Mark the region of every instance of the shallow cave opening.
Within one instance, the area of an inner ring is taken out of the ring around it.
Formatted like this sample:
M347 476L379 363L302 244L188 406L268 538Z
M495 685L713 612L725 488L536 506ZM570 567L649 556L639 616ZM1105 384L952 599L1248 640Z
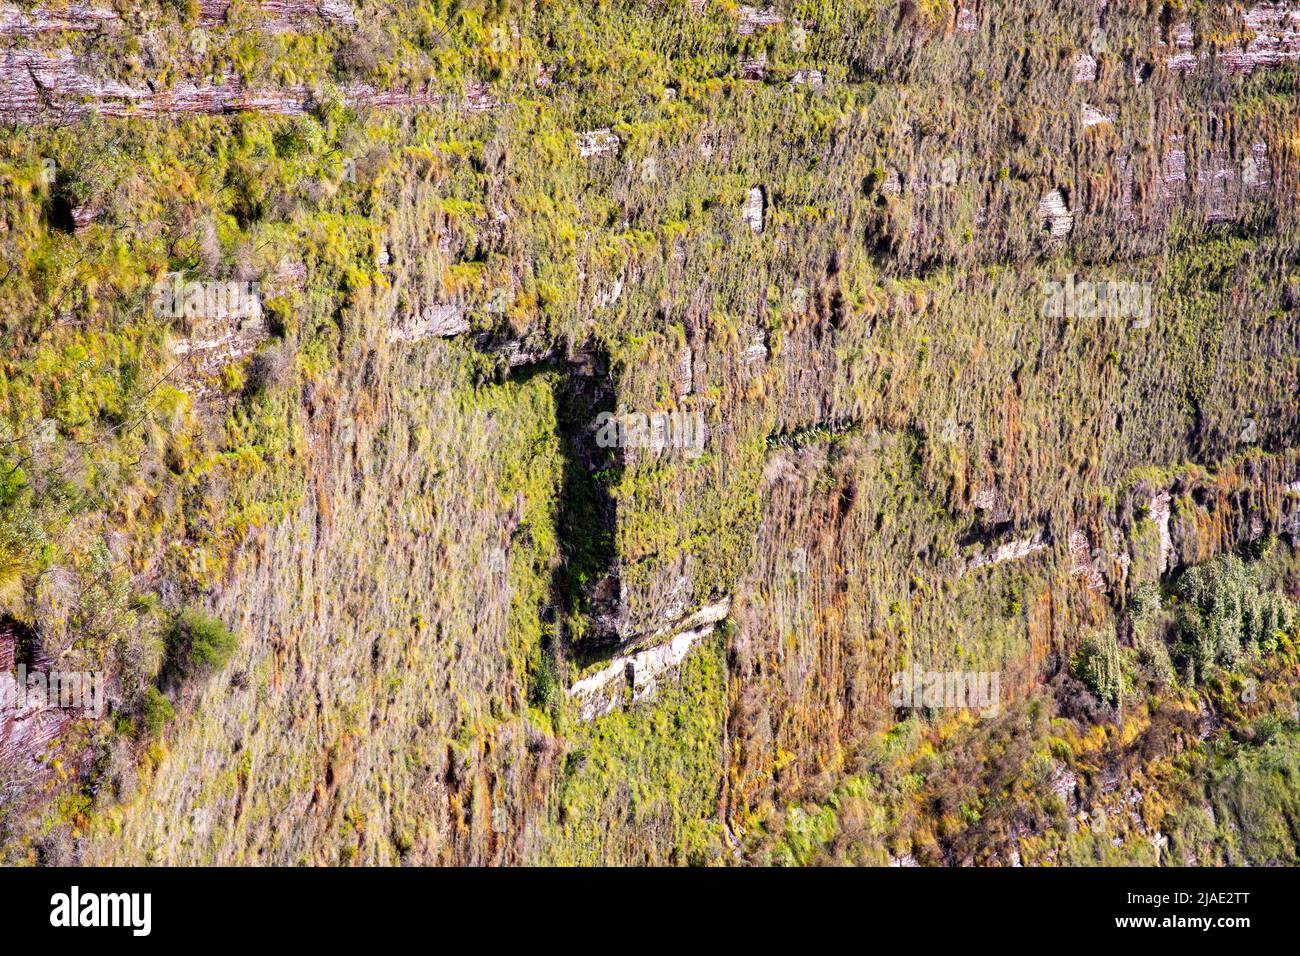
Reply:
M57 193L51 197L47 207L47 218L51 228L66 233L74 233L76 225L73 206L70 197L62 193Z
M77 225L75 211L82 202L78 195L82 191L77 177L66 175L61 172L53 183L44 207L44 213L49 226L54 230L70 234L75 233Z
M34 663L39 646L36 632L33 628L9 615L0 615L0 674L12 672L21 664L30 668Z

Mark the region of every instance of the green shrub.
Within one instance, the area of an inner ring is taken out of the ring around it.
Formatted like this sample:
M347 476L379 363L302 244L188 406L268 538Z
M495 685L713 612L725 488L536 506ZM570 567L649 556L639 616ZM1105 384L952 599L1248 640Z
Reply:
M1172 680L1175 672L1168 646L1158 635L1141 634L1135 640L1138 661L1145 675L1157 686L1163 686Z
M558 698L560 687L552 655L548 649L540 645L535 648L529 666L529 689L530 705L548 712L553 706Z
M1181 662L1189 663L1196 675L1203 675L1212 664L1230 668L1240 666L1247 658L1276 650L1279 634L1290 630L1295 624L1295 609L1285 597L1275 592L1261 590L1255 573L1236 555L1225 555L1187 571L1179 583L1178 594L1184 602L1179 619L1179 639L1176 650Z
M185 610L174 623L168 638L168 647L171 666L176 673L185 678L207 676L223 668L236 649L238 642L234 634L219 621L194 610Z
M1300 769L1300 741L1294 733L1274 728L1259 746L1238 748L1226 759L1212 769L1207 789L1215 811L1217 846L1222 860L1230 865L1271 865L1294 866L1300 859L1294 834L1300 824L1300 794L1294 784Z
M159 690L155 687L149 687L144 696L141 714L142 724L146 734L151 738L160 737L168 724L175 718L175 711L169 699Z
M1071 673L1088 687L1096 698L1117 707L1123 695L1124 678L1119 646L1113 628L1088 634L1071 660Z
M1133 623L1135 632L1145 631L1159 616L1162 608L1162 601L1159 586L1151 582L1142 583L1134 590L1129 606L1129 616Z

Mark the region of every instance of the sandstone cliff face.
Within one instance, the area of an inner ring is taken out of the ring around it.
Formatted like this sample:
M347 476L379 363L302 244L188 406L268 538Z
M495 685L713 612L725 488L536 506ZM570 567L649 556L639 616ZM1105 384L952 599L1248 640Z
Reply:
M26 122L66 123L93 116L120 118L196 114L221 114L247 111L285 116L303 115L321 100L319 92L301 86L272 89L251 88L234 75L183 83L162 91L94 77L86 68L85 61L66 50L53 53L24 49L7 49L0 56L0 115ZM361 108L394 108L428 106L452 101L468 111L488 110L496 104L480 85L455 94L432 91L382 91L363 83L350 83L336 92L346 104Z
M110 7L74 4L61 9L40 7L30 10L9 6L0 9L0 39L6 42L0 61L0 115L24 122L66 123L92 116L123 117L226 113L247 111L296 116L312 108L325 95L319 86L294 85L262 88L231 71L195 75L161 86L152 79L142 83L103 74L103 59L60 45L60 40L86 34L130 36L144 29L149 13L125 16ZM345 37L358 25L352 5L341 0L310 2L267 0L240 14L252 14L251 28L260 33L332 29ZM482 86L474 83L463 90L401 89L379 90L371 84L351 81L329 92L349 105L361 108L391 108L427 106L451 100L470 111L492 108L495 104ZM189 33L179 28L171 38L180 51L148 47L146 57L179 57L181 62L197 69L224 35L232 5L224 0L203 0ZM39 37L47 42L39 48L26 45Z
M997 671L1011 699L1061 674L1082 633L1127 604L1138 586L1252 541L1300 534L1295 443L1294 105L1255 83L1289 82L1290 8L1265 5L1185 28L1162 17L1081 0L1046 13L1011 3L954 6L948 19L851 3L835 23L793 23L785 10L677 5L670 21L700 48L602 59L580 45L580 29L541 10L511 17L486 44L480 72L380 82L346 73L318 86L185 70L155 84L56 37L131 28L96 6L5 13L0 112L53 149L70 129L138 134L132 208L101 188L80 239L94 249L147 215L180 234L197 211L214 216L240 264L270 279L272 251L302 263L299 289L281 296L271 322L208 341L209 364L181 381L197 433L220 433L211 458L189 478L184 447L140 495L131 563L134 585L172 605L200 602L242 638L223 673L173 694L180 715L142 771L126 773L74 853L89 861L324 863L732 860L771 814L817 790L895 717L889 676L904 669ZM668 443L608 449L596 443L598 411L700 414L707 436L698 457ZM267 35L315 32L340 46L366 27L369 5L262 3ZM1045 285L1146 284L1150 314L1078 305L1052 315ZM221 376L268 346L294 357L290 375L266 396ZM33 342L69 334L36 289L19 304L32 315ZM186 247L141 236L149 266L197 263ZM194 171L227 131L242 152L210 180ZM150 177L146 150L173 129L199 145L170 144L165 175ZM652 36L661 14L629 2L616 16ZM15 198L5 238L14 243L39 202ZM1018 41L1047 24L1072 42L1056 50ZM1195 38L1225 23L1241 41L1209 48ZM124 321L82 297L85 324ZM199 11L220 42L223 3ZM133 315L125 279L106 294Z
M130 15L125 16L108 3L37 4L28 8L7 3L0 7L0 38L29 37L44 34L128 29L135 25ZM260 27L272 30L293 30L311 26L315 19L326 25L356 26L355 10L347 0L263 0L252 5ZM230 0L198 0L196 23L203 27L215 27L225 23L232 7Z

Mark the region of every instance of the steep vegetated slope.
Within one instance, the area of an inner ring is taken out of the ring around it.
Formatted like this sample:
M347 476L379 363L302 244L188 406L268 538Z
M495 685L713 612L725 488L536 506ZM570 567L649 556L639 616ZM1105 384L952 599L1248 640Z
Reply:
M0 329L0 652L26 667L107 673L110 706L99 719L30 709L0 717L0 840L10 861L215 863L1156 862L1293 862L1296 853L1297 667L1300 291L1296 222L1300 6L1202 3L799 0L757 9L714 0L49 3L0 11ZM976 710L896 694L899 673L996 675L997 698ZM607 442L610 412L646 425Z

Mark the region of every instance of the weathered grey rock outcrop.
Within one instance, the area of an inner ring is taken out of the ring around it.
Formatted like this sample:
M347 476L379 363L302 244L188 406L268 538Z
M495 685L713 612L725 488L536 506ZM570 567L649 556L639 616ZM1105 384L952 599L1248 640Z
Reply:
M577 133L576 142L580 157L585 159L600 156L617 154L621 144L618 137L608 127Z
M1046 550L1048 546L1045 536L1040 530L1028 537L1010 540L996 546L987 553L973 557L965 568L972 571L987 566L993 566L1012 561L1017 561Z
M630 689L630 701L636 702L650 697L663 679L685 659L690 650L728 616L731 602L728 598L702 608L680 621L649 636L634 650L617 655L605 666L574 683L567 693L578 702L583 720L590 720L610 712L620 704L625 689Z
M737 32L741 35L752 35L758 32L778 26L784 22L784 18L775 10L761 9L751 6L741 6L736 9L736 14L738 18Z
M1081 121L1085 129L1100 125L1114 125L1115 117L1088 103L1084 103L1081 109Z
M16 676L16 636L5 623L0 622L0 766L16 766L33 775L43 775L44 769L36 758L55 745L74 718L73 712L48 705L44 702L32 702L18 685Z
M750 57L741 57L738 62L738 72L743 80L756 82L765 79L767 68L767 57L765 51L761 51L758 55Z
M1071 559L1071 576L1083 578L1087 587L1095 591L1103 591L1105 587L1105 580L1094 556L1087 536L1083 531L1076 529L1069 536L1069 547Z
M264 26L273 29L293 29L302 27L315 18L329 25L354 26L357 21L354 9L347 0L258 0L257 6L264 20ZM200 22L206 24L224 22L232 5L232 0L200 0Z
M1064 238L1070 234L1074 225L1074 216L1068 207L1064 195L1060 189L1052 189L1039 201L1037 213L1039 218L1043 223L1051 238L1057 239Z
M817 69L797 70L791 78L791 84L794 86L805 86L815 89L821 89L825 83L825 77L822 71Z
M1247 37L1244 43L1230 44L1213 51L1196 51L1195 45L1196 38L1192 27L1185 23L1177 24L1172 31L1172 48L1165 58L1165 64L1169 69L1188 74L1212 59L1221 70L1230 74L1248 74L1257 69L1274 67L1300 58L1300 6L1284 3L1261 3L1238 13L1242 36Z
M116 10L104 3L72 3L65 6L51 5L28 10L9 4L0 7L0 37L28 37L51 33L99 31L119 27L123 19ZM271 31L299 29L310 26L314 20L324 25L353 26L357 23L354 8L345 0L261 0L255 6L261 17L259 28ZM233 0L199 0L197 23L204 28L225 24Z
M757 234L762 232L764 228L765 196L762 187L754 187L749 190L746 202L742 211L742 218L752 231Z
M404 322L391 326L388 330L388 341L393 342L410 342L432 337L452 337L469 331L471 322L460 307L453 303L441 303L426 307L423 311Z
M313 108L323 93L303 85L272 89L250 88L232 74L201 80L185 80L170 88L158 90L97 77L80 58L67 49L51 53L28 49L13 49L0 52L0 117L28 122L70 122L92 115L111 117L147 117L184 114L219 114L252 111L284 115L300 115ZM338 92L347 104L363 108L395 108L452 104L466 112L488 111L498 105L483 86L470 85L460 92L429 90L381 90L362 82L342 86Z
M1207 154L1195 176L1195 196L1199 199L1205 222L1230 221L1239 215L1254 193L1267 187L1272 177L1272 167L1266 142L1255 140L1243 160L1237 162L1222 149ZM1165 202L1174 202L1183 198L1188 186L1187 156L1182 135L1171 136L1162 160L1160 195Z
M0 37L30 37L47 33L92 31L102 29L118 20L118 13L110 7L96 5L73 3L61 9L37 8L33 10L27 10L8 4L0 7Z
M1087 53L1080 53L1074 62L1073 81L1077 83L1094 82L1098 76L1099 66L1097 60Z

